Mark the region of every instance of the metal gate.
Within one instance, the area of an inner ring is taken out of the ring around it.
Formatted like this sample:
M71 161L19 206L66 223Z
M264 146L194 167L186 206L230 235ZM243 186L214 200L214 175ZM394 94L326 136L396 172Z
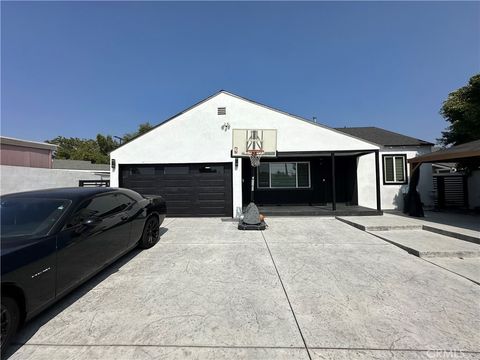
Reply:
M468 208L468 194L467 179L465 175L461 174L438 174L433 176L433 187L436 195L435 197L434 204L436 208Z

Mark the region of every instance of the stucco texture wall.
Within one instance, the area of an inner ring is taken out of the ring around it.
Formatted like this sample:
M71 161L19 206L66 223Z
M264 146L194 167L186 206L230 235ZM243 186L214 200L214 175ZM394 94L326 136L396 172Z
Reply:
M117 165L111 173L111 186L118 186L119 180L119 168L121 164L161 164L219 162L233 162L230 153L232 146L232 129L278 129L277 146L278 151L322 151L345 150L373 150L379 147L366 142L346 135L329 128L319 126L308 121L300 120L290 115L265 107L226 93L219 94L183 113L175 118L112 152L109 156L115 160ZM233 214L238 214L242 209L242 189L241 166L233 167ZM217 115L217 107L226 107L226 115ZM230 129L225 132L221 127L227 121L230 125Z
M373 150L379 148L374 145L325 127L319 126L308 121L300 120L285 113L279 112L226 93L219 94L183 113L146 134L117 149L111 153L111 159L115 159L117 165L115 169L111 171L111 186L119 186L119 169L121 164L172 163L198 163L233 162L230 153L232 146L232 129L278 129L277 144L278 151L323 151L346 150ZM241 165L236 168L233 165L233 214L238 214L242 207L242 196ZM226 115L222 116L217 115L217 107L226 107ZM228 122L230 126L230 130L224 131L222 125Z
M109 180L109 174L98 174L88 171L37 168L1 165L0 168L0 195L17 192L62 187L78 187L80 180Z
M403 193L408 192L408 184L402 185L383 184L383 164L382 155L395 154L406 154L407 160L432 151L428 145L423 147L408 147L389 149L384 149L380 151L380 163L381 203L384 210L394 209L403 210ZM424 206L428 208L433 206L433 193L432 170L431 164L422 164L420 170L420 179L417 188ZM410 179L410 167L407 163L407 169L408 179Z
M357 177L358 199L358 205L370 208L376 208L376 193L375 170L375 153L365 155L357 157Z

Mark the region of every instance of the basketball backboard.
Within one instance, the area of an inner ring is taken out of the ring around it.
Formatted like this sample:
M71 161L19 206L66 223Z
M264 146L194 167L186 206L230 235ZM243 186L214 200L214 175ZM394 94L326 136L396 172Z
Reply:
M233 129L232 134L232 157L249 157L253 153L260 153L262 157L276 157L277 153L277 129Z

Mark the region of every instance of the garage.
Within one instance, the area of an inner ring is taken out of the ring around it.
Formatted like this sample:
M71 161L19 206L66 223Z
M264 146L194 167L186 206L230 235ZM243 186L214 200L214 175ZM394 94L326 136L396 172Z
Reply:
M232 216L232 168L231 163L205 163L203 164L160 164L120 165L120 186L134 190L145 195L161 195L167 200L168 216L179 217Z
M110 153L111 187L121 186L137 190L142 193L160 194L166 197L171 216L206 216L239 217L250 200L251 185L250 161L238 157L246 157L247 143L255 149L263 149L263 144L270 143L269 150L262 154L263 162L282 163L269 165L267 184L267 171L262 172L263 180L261 186L253 184L257 189L258 200L267 205L300 205L305 206L329 203L333 209L337 202L342 206L356 205L369 208L380 207L380 184L375 163L380 150L379 146L359 138L241 97L222 90L160 123L149 131L121 145ZM330 180L332 173L338 174L335 181ZM335 171L329 164L336 160ZM341 171L345 167L349 172Z

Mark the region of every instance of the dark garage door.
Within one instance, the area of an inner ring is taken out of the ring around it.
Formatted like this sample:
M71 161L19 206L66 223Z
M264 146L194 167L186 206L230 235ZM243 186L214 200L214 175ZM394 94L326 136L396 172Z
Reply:
M232 170L230 162L220 164L186 164L164 165L160 164L150 165L121 165L120 170L120 186L134 190L145 195L160 195L164 197L167 203L167 216L232 216Z

